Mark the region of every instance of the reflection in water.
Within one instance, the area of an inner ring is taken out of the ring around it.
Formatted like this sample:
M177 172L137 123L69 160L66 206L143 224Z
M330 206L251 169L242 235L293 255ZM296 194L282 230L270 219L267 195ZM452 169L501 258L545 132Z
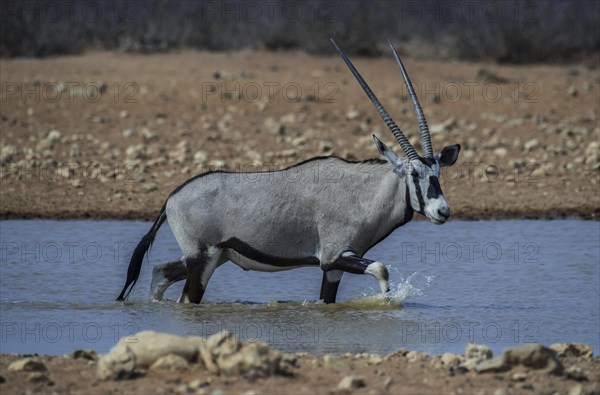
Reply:
M597 335L600 305L600 257L598 245L600 230L597 222L569 221L491 221L473 222L453 221L440 228L419 220L395 232L366 256L389 264L392 291L385 295L378 294L378 285L372 277L345 274L341 284L338 304L326 305L316 300L321 282L321 271L312 267L277 273L245 272L232 264L225 264L215 272L201 305L174 304L183 284L174 285L165 295L172 301L148 302L147 298L152 266L176 258L181 253L167 227L160 231L130 301L119 303L113 301L124 282L128 256L149 223L125 221L0 221L0 352L63 354L78 348L92 348L105 353L119 338L147 329L186 335L208 336L226 328L243 340L262 339L285 351L387 353L400 348L420 350L431 353L462 352L468 341L487 343L496 354L505 347L534 341L548 344L565 341L590 343L597 354L600 347Z

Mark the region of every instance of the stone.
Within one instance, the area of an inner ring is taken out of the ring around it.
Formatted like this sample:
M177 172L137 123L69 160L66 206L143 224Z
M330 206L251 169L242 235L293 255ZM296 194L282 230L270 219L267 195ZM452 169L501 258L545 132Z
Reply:
M194 162L199 163L205 162L207 160L208 156L206 152L204 151L198 151L193 155Z
M333 143L329 140L323 140L319 142L319 149L320 151L325 153L331 151L333 147Z
M537 138L533 138L533 139L526 141L523 147L525 151L528 152L538 149L540 146L539 140Z
M264 127L270 134L275 135L281 135L281 136L285 134L285 127L282 123L275 120L275 119L271 117L267 117L263 122Z
M431 134L435 134L439 133L448 132L451 130L455 127L457 123L455 118L451 117L441 123L437 123L433 124L429 127L429 130Z
M27 380L31 383L39 384L44 383L51 383L51 381L49 377L46 373L42 372L31 372L28 376Z
M541 370L549 374L557 375L561 375L564 369L557 357L555 351L540 344L535 343L533 344L528 344L515 348L509 348L504 350L503 354L499 357L482 361L473 367L478 373L491 372L501 372L508 371L516 367L523 367L532 369Z
M361 388L366 386L365 382L363 378L358 376L346 376L338 383L337 388L341 390L348 390Z
M217 127L220 132L225 133L229 132L233 123L233 118L231 114L230 113L226 113L217 123Z
M280 117L281 122L285 123L286 124L293 124L297 122L296 114L292 113L288 113Z
M502 147L497 147L499 148L494 149L494 151L493 151L495 155L501 158L503 158L507 155L508 151L506 148Z
M468 360L475 359L479 361L492 358L493 356L491 349L487 346L473 343L468 343L465 348L464 358Z
M446 353L442 354L441 359L442 364L446 366L450 366L455 367L460 365L461 361L461 360L460 356L452 353Z
M576 97L578 93L577 89L573 86L569 86L569 88L567 90L567 94L572 97Z
M46 138L46 140L52 144L59 142L62 136L61 132L57 130L51 130Z
M71 355L73 359L78 359L80 358L88 360L95 361L98 359L97 353L94 350L90 349L84 349L80 350L75 350Z
M142 188L143 188L145 192L151 192L159 189L156 183L152 182L147 182L143 184L142 183Z
M511 378L514 381L525 381L528 377L529 375L525 372L518 372L514 374L513 374Z
M549 348L556 351L558 357L562 358L567 357L582 357L590 360L593 356L593 352L591 346L581 343L555 343L557 344L552 344Z
M79 157L81 153L80 152L79 145L75 143L71 145L70 150L70 156L71 158L75 158Z
M327 368L335 369L339 370L347 367L348 366L346 362L338 356L330 354L328 354L323 357L323 365Z
M141 129L141 132L145 142L149 142L156 141L160 138L159 137L158 133L154 132L149 129L145 127Z
M210 372L228 375L244 375L252 372L261 375L267 376L272 375L279 371L282 356L280 352L269 348L267 344L263 342L246 342L244 343L237 341L232 333L225 331L221 331L211 336L207 341L205 347L200 349L200 355L206 367Z
M141 143L140 144L129 146L126 148L125 153L128 158L135 159L144 159L147 157L146 156L145 152L146 148L145 144Z
M423 361L427 360L428 356L425 352L413 351L411 351L406 354L406 357L410 362Z
M135 130L130 128L129 128L122 130L122 134L123 136L128 138L136 136L137 134Z
M568 393L568 395L584 395L585 393L585 392L582 385L580 384L574 385L576 386L571 387Z
M577 366L571 366L565 370L565 374L567 378L572 380L579 381L587 381L589 380L587 376L581 368Z
M69 183L70 185L75 188L79 188L83 187L83 182L79 179L73 179L69 181Z
M100 380L118 380L127 379L133 376L134 371L136 364L136 357L132 350L126 345L120 343L111 349L109 353L99 358L96 370L96 378Z
M184 358L178 355L172 354L168 354L157 359L149 368L150 371L185 371L189 366L188 361Z
M360 117L361 113L357 109L351 108L346 114L346 116L347 120L352 121Z
M304 136L300 136L295 138L291 140L291 142L294 147L298 147L303 146L306 144L306 137Z
M294 371L294 368L298 367L298 363L297 358L295 354L284 353L279 364L279 370L282 374L287 375L293 375Z
M378 365L382 363L383 362L383 358L381 356L377 355L371 355L368 360L368 364L373 365Z
M11 161L16 155L18 151L16 146L12 145L6 145L1 148L0 153L0 164L6 163Z
M473 370L477 364L485 360L492 358L492 353L491 349L487 346L473 343L468 343L465 348L464 360L461 364L461 366L469 370Z
M131 337L124 337L119 341L119 345L125 345L132 351L135 356L135 364L136 368L147 368L161 357L171 354L179 356L190 362L196 361L198 354L198 348L196 343L190 341L183 337L164 333L159 333L152 331L142 331Z
M30 358L24 358L11 363L8 367L8 372L18 372L22 371L33 372L47 372L48 370L46 366L43 362Z

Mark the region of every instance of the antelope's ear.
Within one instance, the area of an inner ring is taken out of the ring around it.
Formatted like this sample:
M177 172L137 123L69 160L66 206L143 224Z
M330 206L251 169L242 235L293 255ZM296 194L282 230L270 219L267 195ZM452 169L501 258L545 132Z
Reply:
M442 151L439 155L439 159L438 159L440 167L445 167L454 165L458 158L460 150L460 144L453 145L444 147Z
M387 146L380 140L379 140L375 134L372 135L379 153L386 158L386 160L396 168L399 169L401 168L403 164L401 158L398 156Z

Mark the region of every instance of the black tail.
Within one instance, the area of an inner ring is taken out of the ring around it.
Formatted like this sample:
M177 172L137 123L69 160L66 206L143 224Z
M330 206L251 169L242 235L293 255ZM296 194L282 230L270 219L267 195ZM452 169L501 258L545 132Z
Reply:
M116 300L118 301L122 301L128 297L139 277L144 257L149 248L150 248L159 229L166 219L166 202L162 208L150 231L141 239L134 251L129 264L125 286Z

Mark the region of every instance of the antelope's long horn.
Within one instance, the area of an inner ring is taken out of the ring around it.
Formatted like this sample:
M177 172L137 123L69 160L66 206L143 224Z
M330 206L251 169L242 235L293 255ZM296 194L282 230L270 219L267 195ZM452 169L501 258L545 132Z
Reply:
M427 122L407 72L402 62L391 41L388 38L388 42L392 49L396 61L398 65L412 101L413 106L416 113L419 125L424 156L429 158L433 158L433 153L430 134L428 128Z
M415 160L419 158L419 156L408 140L384 108L363 78L343 51L338 46L332 38L331 41L363 89L375 107L375 108L395 137L410 160Z

